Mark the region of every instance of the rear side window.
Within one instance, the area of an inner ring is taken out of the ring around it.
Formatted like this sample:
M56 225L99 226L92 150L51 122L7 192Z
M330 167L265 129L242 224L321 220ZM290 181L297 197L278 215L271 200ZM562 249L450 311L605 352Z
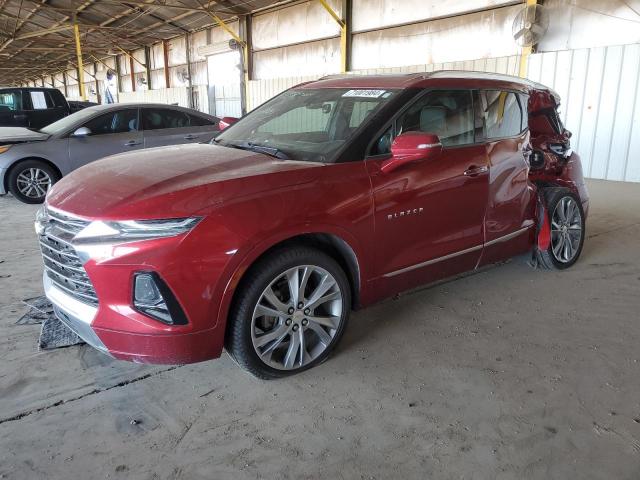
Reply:
M443 146L448 147L474 143L474 112L471 91L465 90L436 90L428 93L418 100L397 120L396 129L398 135L411 131L418 131L438 135Z
M0 94L0 112L5 111L14 111L23 110L22 100L22 96L20 91L2 91Z
M39 110L51 108L55 108L53 102L48 92L41 90L29 91L29 93L33 110Z
M138 130L138 118L136 109L129 109L125 110L121 110L103 115L91 120L83 126L89 128L92 136L98 135L109 134L133 132Z
M522 131L523 119L521 108L516 94L512 92L493 90L484 91L485 102L484 102L484 115L486 127L485 131L487 138L499 138L516 136Z
M190 122L190 126L214 126L218 124L218 122L216 121L207 119L207 118L194 115L188 115Z
M182 111L176 110L156 108L158 109L143 109L143 126L144 130L152 130L178 128L188 127L191 126L190 116Z

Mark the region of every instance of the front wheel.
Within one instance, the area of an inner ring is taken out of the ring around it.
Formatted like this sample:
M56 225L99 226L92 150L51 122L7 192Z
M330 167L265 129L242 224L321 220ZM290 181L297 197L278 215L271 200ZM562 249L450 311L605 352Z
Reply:
M26 160L20 162L11 169L8 178L8 187L13 196L25 203L33 204L42 203L45 199L47 192L58 179L59 177L53 168L47 164L39 160Z
M566 188L549 188L544 191L544 195L550 227L550 240L549 247L545 250L539 252L542 265L549 269L566 269L573 265L578 259L581 253L585 237L585 217L581 202L576 195Z
M334 259L320 251L305 247L293 247L277 252L261 261L250 270L241 286L229 319L226 347L233 359L243 368L253 375L263 379L279 378L303 371L324 361L338 342L344 331L350 312L350 287L344 271Z

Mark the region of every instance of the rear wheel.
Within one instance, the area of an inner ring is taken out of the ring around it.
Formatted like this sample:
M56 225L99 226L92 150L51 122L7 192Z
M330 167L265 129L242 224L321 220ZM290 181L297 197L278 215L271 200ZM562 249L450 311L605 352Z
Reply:
M230 316L226 344L227 350L238 364L255 376L265 379L282 377L297 373L317 365L327 358L344 332L350 311L350 288L345 273L334 259L320 251L305 247L294 247L274 253L249 271L242 285Z
M49 165L39 160L26 160L19 163L12 168L8 177L8 183L9 191L19 200L25 203L35 204L43 202L48 191L59 178L57 172Z
M550 269L566 269L573 265L578 259L582 251L585 235L585 219L582 205L578 197L569 190L564 188L549 188L544 191L544 195L549 222L551 227L549 248L540 252L540 258L543 266Z

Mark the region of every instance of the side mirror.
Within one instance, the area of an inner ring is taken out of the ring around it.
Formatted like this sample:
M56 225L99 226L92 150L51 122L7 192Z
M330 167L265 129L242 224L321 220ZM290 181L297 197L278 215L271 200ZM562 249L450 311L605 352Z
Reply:
M91 135L91 131L89 128L85 127L80 127L72 133L72 137L85 137Z
M391 147L391 151L392 157L384 162L381 167L381 170L386 173L394 170L403 165L414 162L434 158L440 154L442 150L442 145L438 136L434 134L413 131L400 134L394 141Z
M227 128L237 122L239 119L235 117L230 117L226 116L228 117L223 117L219 122L219 127L220 131L221 131Z

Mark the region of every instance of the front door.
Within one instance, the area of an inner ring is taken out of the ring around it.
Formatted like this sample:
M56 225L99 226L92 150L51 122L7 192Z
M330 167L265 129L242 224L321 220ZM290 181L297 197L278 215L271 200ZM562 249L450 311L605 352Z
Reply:
M406 165L388 173L381 172L380 166L384 161L384 151L378 153L380 158L372 157L367 162L372 182L375 210L377 271L380 278L389 282L388 288L400 291L413 286L474 268L481 254L483 242L483 224L488 194L488 163L484 144L475 144L476 118L474 114L472 92L467 90L435 90L427 93L413 103L396 121L387 134L396 135L410 131L419 131L438 135L444 147L441 154L435 158ZM383 138L375 144L375 148L388 149L389 142Z
M87 136L69 136L69 153L72 170L93 161L107 156L143 148L143 142L142 133L139 128L138 108L126 108L107 113L94 118L83 125L91 131Z

